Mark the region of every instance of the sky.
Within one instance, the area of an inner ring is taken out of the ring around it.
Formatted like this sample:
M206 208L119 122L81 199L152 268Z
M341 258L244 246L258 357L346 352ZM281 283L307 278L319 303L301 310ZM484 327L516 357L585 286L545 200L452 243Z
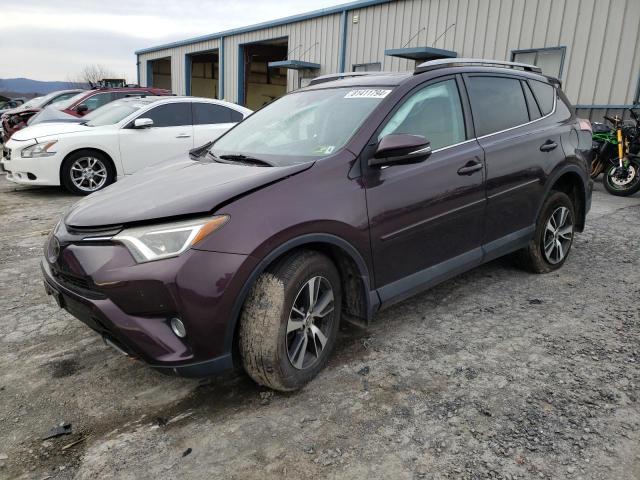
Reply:
M129 82L136 82L136 50L169 42L249 25L344 3L349 0L86 0L0 0L1 23L0 32L0 78L24 77L39 80L73 81L86 65L101 64L119 78L124 77Z

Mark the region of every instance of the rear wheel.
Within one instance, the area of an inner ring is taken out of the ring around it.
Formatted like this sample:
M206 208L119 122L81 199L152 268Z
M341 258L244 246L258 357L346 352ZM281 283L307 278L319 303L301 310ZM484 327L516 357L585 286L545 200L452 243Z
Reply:
M103 154L99 152L88 150L81 150L68 156L63 163L61 170L61 178L63 186L72 193L79 195L86 195L102 189L115 181L115 172L109 159Z
M260 276L253 287L245 303L240 321L239 344L243 365L248 374L258 383L277 390L288 391L299 389L314 377L325 365L336 341L341 311L341 291L339 274L333 262L323 254L310 251L302 251L293 254L281 261L271 270Z
M559 269L565 262L572 245L575 229L575 208L570 198L563 192L554 191L549 195L542 208L536 224L535 236L526 248L516 252L515 257L518 264L527 270L537 273L546 273Z

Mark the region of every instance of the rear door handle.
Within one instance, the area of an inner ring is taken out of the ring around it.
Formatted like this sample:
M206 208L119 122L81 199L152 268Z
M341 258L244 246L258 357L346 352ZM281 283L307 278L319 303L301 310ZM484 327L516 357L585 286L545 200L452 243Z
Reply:
M457 170L458 175L470 175L478 171L483 169L483 164L475 160L470 160L466 165L462 167Z
M558 145L557 143L551 140L547 140L544 144L540 146L540 151L544 152L548 152L554 150Z
M191 136L191 135L184 133L177 135L176 138L190 138Z

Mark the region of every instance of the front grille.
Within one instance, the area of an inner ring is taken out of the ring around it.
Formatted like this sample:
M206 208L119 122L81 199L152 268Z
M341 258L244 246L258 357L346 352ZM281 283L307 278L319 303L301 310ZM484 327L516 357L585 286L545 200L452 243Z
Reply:
M55 279L63 286L88 298L95 299L100 299L107 298L102 293L97 291L93 282L82 277L67 272L52 268L52 273Z

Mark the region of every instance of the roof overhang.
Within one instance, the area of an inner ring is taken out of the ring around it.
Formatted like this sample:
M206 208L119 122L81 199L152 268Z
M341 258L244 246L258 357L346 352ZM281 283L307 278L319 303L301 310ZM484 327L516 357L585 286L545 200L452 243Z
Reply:
M298 60L285 60L283 61L277 61L269 62L268 65L269 68L283 68L295 70L316 70L320 69L321 65L316 63L309 62Z
M457 52L425 46L426 47L415 47L391 49L385 50L385 55L418 61L428 61L432 60L457 57Z

